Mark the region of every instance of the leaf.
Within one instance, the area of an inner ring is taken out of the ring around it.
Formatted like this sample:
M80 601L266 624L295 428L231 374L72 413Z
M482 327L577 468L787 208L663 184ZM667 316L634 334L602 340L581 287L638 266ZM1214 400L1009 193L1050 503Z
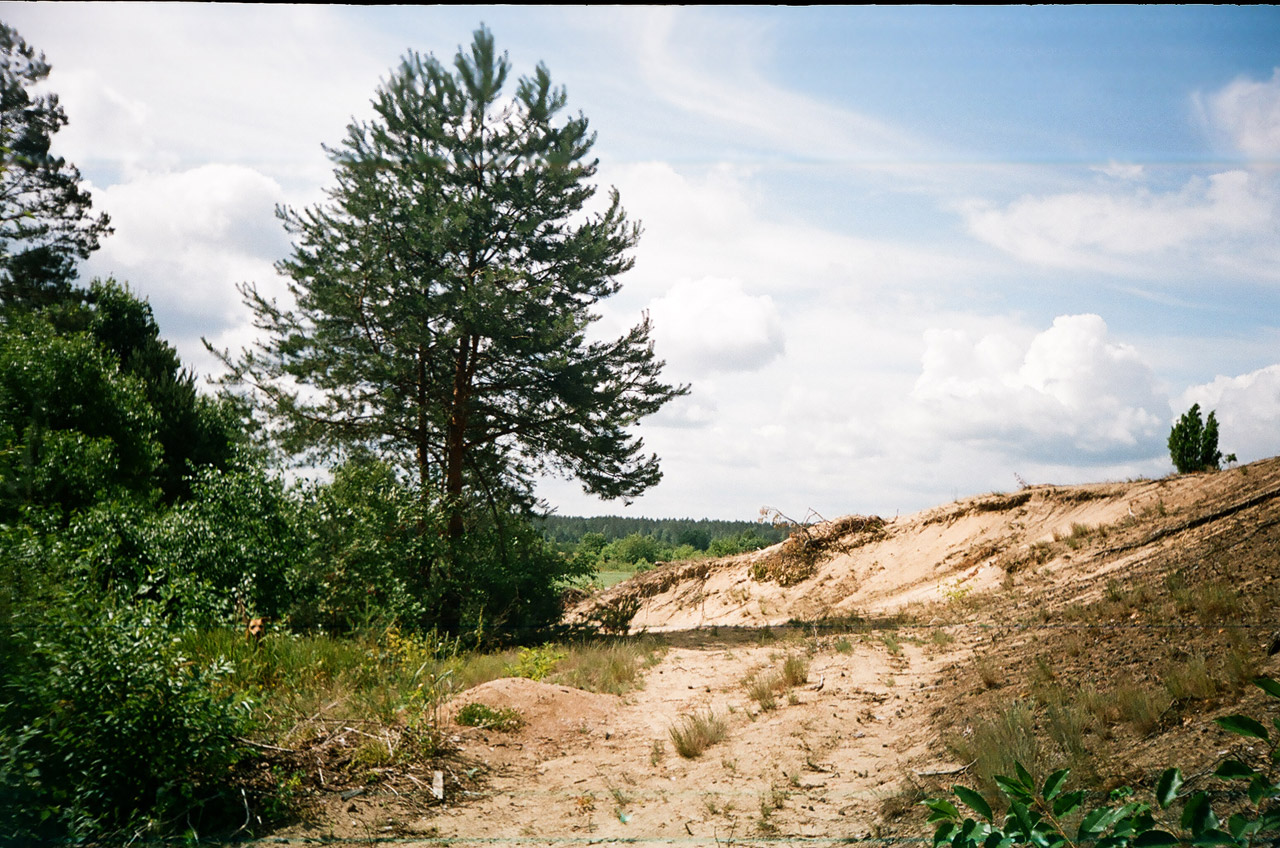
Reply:
M1232 715L1217 718L1213 721L1222 728L1242 736L1270 740L1265 727L1255 719L1242 715Z
M938 798L932 798L922 802L932 813L928 820L931 823L935 821L946 820L952 820L959 821L961 817L957 808L947 800Z
M1078 840L1083 840L1096 836L1105 830L1108 825L1107 817L1115 811L1107 807L1100 807L1088 812L1081 821L1078 831Z
M1273 697L1280 698L1280 683L1275 680L1268 677L1263 676L1256 678L1253 682L1254 684Z
M997 775L993 779L1010 798L1029 804L1032 800L1032 790L1022 785L1020 781L1005 776Z
M1169 832L1161 830L1150 830L1141 834L1133 841L1132 845L1136 848L1158 848L1162 846L1172 846L1180 844L1178 838Z
M1086 790L1077 790L1077 791L1066 793L1055 799L1053 803L1053 812L1056 817L1063 818L1070 815L1078 810L1087 794Z
M1043 798L1047 801L1053 800L1061 790L1069 774L1069 768L1056 771L1047 778L1043 786L1042 792Z
M1233 846L1237 844L1235 839L1228 833L1216 828L1212 828L1195 837L1192 841L1192 845L1197 846L1210 846L1229 845Z
M1278 788L1263 774L1257 774L1251 782L1248 789L1248 793L1251 800L1255 805L1260 803L1264 799L1273 797L1277 794Z
M1197 837L1209 830L1216 828L1218 823L1207 796L1204 792L1196 792L1188 801L1184 808L1181 820L1182 829L1191 831L1193 837Z
M1170 768L1162 773L1157 783L1156 792L1156 799L1161 809L1167 809L1174 799L1183 782L1180 770L1176 768Z
M967 787L956 785L952 787L953 793L965 804L990 822L993 817L993 813L990 806L981 794Z
M1023 766L1020 762L1014 761L1015 769L1019 780L1028 792L1034 793L1035 789L1035 782L1032 776Z
M1228 819L1228 830L1232 836L1238 840L1245 835L1257 831L1260 822L1255 821L1251 821L1245 816L1239 813L1235 813Z
M1237 760L1225 760L1218 767L1213 774L1217 777L1227 779L1252 778L1256 773L1253 769Z

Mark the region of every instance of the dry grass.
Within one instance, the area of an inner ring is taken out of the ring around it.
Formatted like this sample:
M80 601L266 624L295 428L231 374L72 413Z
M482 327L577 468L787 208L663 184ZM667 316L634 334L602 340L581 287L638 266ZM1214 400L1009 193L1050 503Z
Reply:
M682 716L678 725L672 726L668 731L676 752L682 757L689 759L697 758L709 748L727 738L727 725L724 720L709 710L705 713L686 714Z

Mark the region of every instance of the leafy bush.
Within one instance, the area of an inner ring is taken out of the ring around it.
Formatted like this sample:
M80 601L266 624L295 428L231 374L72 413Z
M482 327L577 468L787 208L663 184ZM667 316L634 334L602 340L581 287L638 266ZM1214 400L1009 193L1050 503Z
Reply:
M1206 790L1182 794L1183 776L1176 767L1162 772L1154 789L1154 805L1133 799L1132 789L1113 791L1105 804L1087 807L1088 791L1065 791L1070 772L1064 769L1053 772L1040 787L1021 763L1015 763L1015 775L994 778L1007 811L998 824L995 810L983 795L965 786L952 786L953 794L982 820L963 814L953 803L940 797L923 801L930 811L929 822L938 824L932 844L957 848L987 848L1028 845L1038 848L1092 844L1109 848L1159 848L1182 845L1227 846L1275 845L1280 838L1280 771L1280 744L1261 723L1247 716L1233 715L1215 719L1220 727L1237 735L1267 743L1266 753L1254 753L1253 764L1236 759L1223 760L1213 774L1218 778L1247 785L1247 789L1226 793L1231 798L1247 797L1248 805L1222 822L1213 808L1214 800ZM1255 683L1271 697L1280 698L1280 683L1268 678L1258 678ZM1181 800L1181 815L1175 817L1170 807ZM1273 719L1274 726L1280 732L1280 719ZM1070 828L1067 823L1078 819L1078 824Z
M82 600L45 611L40 622L10 620L6 656L0 676L0 831L17 843L60 839L99 839L164 830L175 821L198 822L203 811L217 817L221 802L232 802L224 793L231 766L243 755L235 739L247 731L248 705L219 683L231 672L225 661L202 667L188 661L179 648L178 639L155 609L104 608Z

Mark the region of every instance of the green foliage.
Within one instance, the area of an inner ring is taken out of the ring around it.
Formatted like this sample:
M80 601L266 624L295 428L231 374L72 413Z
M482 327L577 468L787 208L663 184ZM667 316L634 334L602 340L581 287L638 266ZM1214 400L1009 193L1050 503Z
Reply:
M933 845L957 848L990 848L1025 845L1046 848L1090 844L1112 848L1196 845L1246 846L1275 844L1280 835L1280 769L1280 740L1273 741L1265 725L1248 716L1231 715L1215 720L1222 729L1266 744L1266 752L1253 752L1253 763L1228 758L1219 764L1213 776L1241 787L1221 794L1228 798L1248 798L1248 805L1221 821L1214 809L1214 796L1206 790L1183 793L1183 776L1177 768L1166 769L1157 780L1151 803L1135 800L1131 789L1115 790L1103 804L1091 804L1085 790L1067 791L1069 770L1056 770L1040 786L1021 763L1014 763L1014 774L995 776L1000 802L1007 809L1002 818L983 795L959 784L951 789L962 804L979 817L975 819L945 798L931 798L923 802L930 812L928 822L938 824L933 837ZM1280 698L1280 682L1261 677L1255 683L1273 698ZM1172 808L1181 801L1181 815ZM1280 718L1273 724L1280 732Z
M542 65L504 96L510 64L483 27L449 69L433 57L410 53L374 97L375 120L349 125L347 139L331 153L337 183L326 206L280 212L296 246L281 268L291 279L296 309L283 310L249 286L242 291L270 340L233 362L230 383L247 387L275 417L279 436L289 449L326 455L359 447L373 449L412 479L424 498L446 509L448 539L458 540L475 504L489 501L528 506L534 476L545 470L566 473L604 497L634 497L659 480L658 461L627 428L683 392L658 381L662 363L654 357L647 318L618 340L588 343L586 336L596 302L616 292L640 230L626 220L615 192L604 212L585 213L594 193L593 137L583 116L561 118L567 98ZM462 561L449 564L462 578Z
M0 153L0 305L38 306L70 296L76 259L84 259L98 247L99 239L111 232L107 215L90 216L91 198L80 188L81 176L75 167L50 154L52 138L68 121L56 94L36 93L50 73L50 65L11 27L0 22Z
M111 498L148 499L161 454L155 436L157 421L138 379L121 374L114 359L86 334L59 335L49 323L32 316L16 315L0 324L0 520L14 521L25 508L55 509L62 518L99 500Z
M242 444L244 421L230 399L217 400L197 394L194 375L183 368L174 348L161 338L149 304L112 279L92 282L84 311L87 331L115 357L124 373L138 378L157 420L155 436L162 453L155 480L168 503L191 495L188 476L193 469L207 466L226 469L233 463L237 445Z
M507 669L509 676L527 678L536 681L540 681L547 677L566 656L565 652L551 645L545 645L540 647L529 647L521 648L516 663Z
M425 588L420 581L419 557L430 554L421 547L433 540L418 531L420 504L412 491L398 479L392 466L366 455L360 455L335 468L329 484L311 486L301 493L301 519L308 546L307 554L292 569L292 586L294 593L293 622L300 628L342 633L376 625L380 621L403 621L415 627L429 618L421 596Z
M1179 474L1220 469L1223 456L1218 449L1218 425L1214 412L1210 411L1207 420L1202 421L1199 404L1194 404L1173 427L1168 438L1168 446L1173 463Z
M163 831L165 822L180 818L195 823L203 810L212 816L226 815L234 800L222 794L229 769L242 754L234 738L247 731L248 706L219 684L231 669L224 661L203 665L190 662L178 648L178 638L152 607L115 608L80 599L69 599L61 605L47 607L36 617L23 614L6 621L6 648L0 668L0 831L17 844L59 839L98 840Z
M455 719L458 724L503 732L510 732L518 729L523 725L524 721L519 711L513 707L495 708L476 701L465 705L458 710Z

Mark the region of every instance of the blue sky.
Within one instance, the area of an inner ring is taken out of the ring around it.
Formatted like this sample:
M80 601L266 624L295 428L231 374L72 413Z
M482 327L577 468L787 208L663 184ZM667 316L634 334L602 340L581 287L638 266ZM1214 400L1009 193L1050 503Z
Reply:
M1280 10L1265 7L679 8L352 7L0 3L3 18L46 54L71 124L58 136L58 151L77 164L117 231L83 268L85 276L115 274L152 302L164 332L198 371L215 368L199 340L237 349L253 337L234 285L247 280L283 293L272 267L290 249L273 207L317 202L332 173L320 144L336 144L407 48L449 60L483 20L522 75L542 60L598 134L601 186L613 185L645 230L621 293L601 307L600 333L619 334L648 309L669 375L694 391L639 427L647 445L663 458L665 481L628 508L584 497L572 482L549 481L540 491L560 512L751 518L765 504L791 514L905 513L974 492L1016 489L1017 480L1064 483L1168 474L1166 439L1171 422L1193 402L1218 410L1223 449L1246 461L1280 453Z

